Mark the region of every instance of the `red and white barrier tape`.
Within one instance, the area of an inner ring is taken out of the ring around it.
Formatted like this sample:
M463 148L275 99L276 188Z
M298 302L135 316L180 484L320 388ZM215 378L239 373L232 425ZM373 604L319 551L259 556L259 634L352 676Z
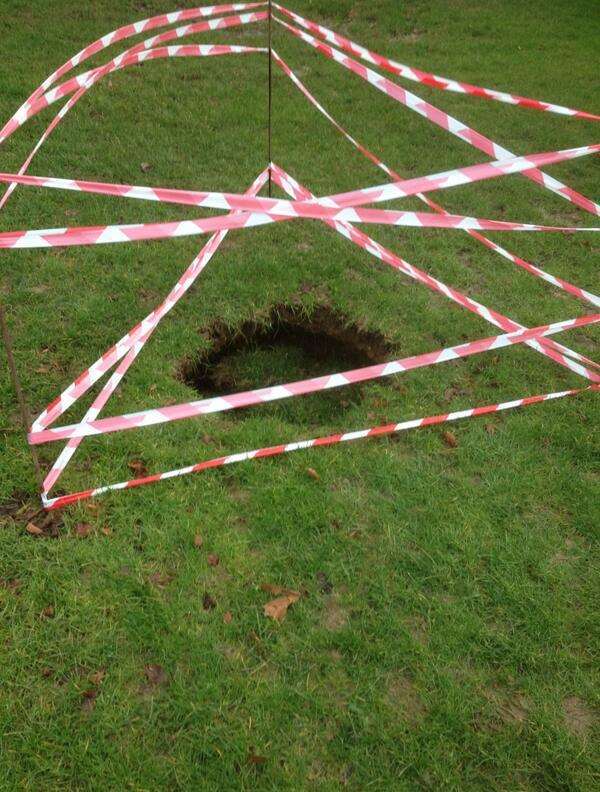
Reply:
M512 332L526 329L512 320L453 289L410 264L348 224L325 221L341 234L380 260L455 302L507 332ZM32 430L36 432L51 425L69 408L128 350L130 345L136 342L146 330L146 320L99 359L75 381L52 403L46 408L34 422ZM528 345L585 378L593 380L598 376L588 369L569 359L565 353L575 356L570 350L560 350L549 348L538 339L526 341ZM310 193L276 165L271 164L271 174L275 182L291 195L307 200L313 197ZM576 355L583 363L588 361L581 356Z
M589 387L520 398L514 400L416 419L316 438L272 446L215 458L189 466L166 472L142 477L54 498L43 497L44 506L50 510L59 508L113 491L129 489L228 465L251 460L276 456L291 452L373 437L379 437L417 428L425 427L472 417L478 417L493 413L576 395L593 390L598 390L598 385Z
M97 419L100 412L114 392L132 364L162 319L177 303L189 289L217 251L227 235L227 231L221 231L210 239L189 266L159 308L145 321L143 333L134 341L129 342L127 352L82 419L83 424ZM82 436L71 438L53 464L43 483L43 493L45 497L55 484L80 444ZM248 190L249 195L258 193L268 179L268 169L264 170L257 178Z
M358 229L354 228L351 224L327 220L325 222L350 241L384 263L400 271L436 292L441 294L494 325L508 332L524 329L523 326L494 310L489 308L429 275L390 251ZM575 360L588 363L582 356L565 348L559 349L551 341L545 342L532 340L525 343L561 365L590 380L597 381L597 375L586 368L577 364ZM280 187L290 195L307 199L314 197L310 192L277 166L273 165L271 171L272 177Z
M268 18L268 11L260 11L246 14L222 17L180 27L149 38L142 42L130 48L114 58L111 62L117 70L141 61L133 61L129 60L132 55L181 38L207 31L217 31L262 21ZM104 66L79 74L44 94L28 109L26 118L22 118L21 123L25 122L50 105L72 93L92 79L94 74L104 68Z
M214 217L152 223L73 227L16 231L0 233L0 249L27 249L97 245L194 236L225 230L254 227L292 218L257 212L223 215ZM338 209L330 219L334 221L423 228L439 228L459 230L486 230L490 231L575 233L598 232L600 227L563 227L501 221L447 214L441 215L425 212L364 209Z
M230 215L179 222L56 229L0 233L0 247L38 247L97 244L198 234L216 231L159 307L122 338L48 406L31 426L30 443L69 440L44 481L43 504L50 509L116 489L123 489L234 462L467 417L595 390L599 385L520 399L423 419L235 454L165 473L54 498L48 495L84 437L241 407L360 382L516 344L524 343L594 383L600 382L599 365L546 337L573 327L582 327L600 322L600 313L528 329L437 280L384 248L351 224L366 222L380 224L463 229L491 249L535 275L597 306L598 298L527 263L476 232L482 230L581 232L600 228L565 228L480 219L449 214L424 194L430 191L520 172L591 213L600 215L600 206L540 171L538 167L598 152L600 145L518 157L383 77L286 22L275 18L285 29L415 111L494 157L496 161L412 179L402 179L343 129L314 98L276 53L272 57L307 97L353 145L383 170L395 182L318 199L274 163L258 177L247 194L187 191L23 175L35 153L70 109L94 84L113 71L151 59L265 52L265 48L237 47L222 45L183 45L154 47L194 33L258 22L269 17L265 11L220 18L171 29L135 45L108 62L48 90L78 64L117 41L168 24L228 12L264 8L265 2L204 7L174 12L125 26L89 45L46 79L0 131L0 143L43 108L72 93L17 174L0 174L0 181L10 184L0 203L1 208L18 184L64 189L231 210ZM183 296L219 247L228 230L296 218L321 220L367 252L504 330L502 334L374 366L238 394L101 419L97 417L162 318ZM592 114L446 79L391 61L274 3L280 11L315 34L394 74L437 87L571 116L600 120ZM79 424L48 428L106 372L119 364ZM415 194L438 214L364 208L364 204L389 200ZM293 200L257 198L268 174Z
M282 20L274 17L275 21L328 58L337 62L398 102L473 146L483 151L495 159L508 158L514 156L510 151L405 89L326 44ZM600 215L600 205L538 169L523 171L523 175L594 215Z
M409 361L405 361L406 367L417 367L420 365L429 365L441 362L445 359L454 359L452 355L456 356L457 350L442 350L427 356L417 356ZM353 382L360 381L360 375L355 374L353 378L349 372L349 375L336 378L335 375L326 378L328 387L339 386ZM287 188L289 191L296 190L300 191L304 189L292 180L290 176L273 165L272 172L276 180L281 180L284 176L288 181ZM173 416L164 414L164 411L172 408L163 408L163 410L153 411L153 420L147 420L144 415L144 422L137 425L146 425L159 422L158 416L163 415L164 420L174 420ZM281 388L269 389L269 393L263 392L260 401L262 402L276 398L282 398L285 391ZM588 319L587 317L561 324L562 330L568 326L581 326L598 320L600 316L595 319ZM477 342L477 347L461 345L461 349L468 350L474 353L481 350L486 344L490 342L490 338ZM545 327L527 331L523 331L515 337L521 336L524 340L530 335L540 335L545 331ZM171 477L173 473L165 473L145 478L143 483L150 483L165 478ZM48 483L54 483L64 468L59 465L55 471L50 474L47 480ZM499 339L494 338L491 344L495 348L506 344L506 338ZM231 402L229 408L233 408L243 406L241 396L237 395L237 401ZM71 436L68 444L79 443L82 436L77 437ZM180 471L178 475L182 475L189 472L195 472L195 469L185 468ZM306 388L303 391L299 389L292 392L296 395L301 392L310 392L305 383L301 383ZM65 505L68 501L63 500L62 496L55 502L59 505ZM397 373L391 364L388 369L387 374ZM101 494L107 490L101 488L97 491L89 491L94 494ZM68 455L69 445L68 445L64 452L66 460L68 462ZM176 417L178 418L189 417L189 415L184 415L180 412ZM126 487L138 485L130 482L125 482ZM50 487L47 486L43 497L47 499L47 494ZM239 455L233 455L227 459L235 460ZM117 490L124 487L121 485L116 485ZM114 419L104 419L105 422L109 422ZM49 508L54 501L48 501ZM224 399L229 398L236 399L236 397L224 397ZM115 430L119 428L125 428L119 425ZM307 197L305 190L303 197ZM288 396L293 394L287 391ZM557 326L553 330L558 331ZM211 413L217 410L211 409ZM213 403L218 400L211 400ZM363 376L365 372L360 372ZM65 496L68 498L72 496Z
M275 62L307 99L342 135L355 148L393 180L398 183L402 178L398 173L387 165L376 155L359 142L326 110L284 60L273 50L272 55ZM551 274L515 255L486 237L472 230L467 230L467 234L487 247L531 274L595 306L600 308L600 297L565 280ZM431 208L441 213L446 213L446 210L422 192L417 192L415 196Z
M94 55L117 42L157 28L180 22L203 17L209 17L217 14L238 11L245 11L266 6L265 1L255 3L245 3L214 5L180 10L138 21L124 26L103 36L84 48L51 74L30 96L13 115L0 131L0 145L28 118L29 110L34 102L51 87L54 83L73 69Z
M175 405L171 405L97 420L88 413L79 423L30 433L28 439L31 445L74 438L80 438L151 426L178 420L242 408L359 383L467 357L490 350L496 350L571 329L600 323L600 313L537 327L485 338L429 352L356 369L258 389ZM114 390L113 382L109 381L109 395Z
M449 78L436 75L398 62L380 55L350 40L330 29L302 17L289 9L274 2L273 6L298 24L327 41L356 56L395 75L441 90L460 93L510 104L587 120L600 121L600 116L586 111L577 110L552 103L529 98L514 94L481 87Z
M7 173L0 173L0 182L45 188L67 190L163 203L169 203L210 208L259 212L289 218L334 219L360 221L352 217L337 217L340 210L360 207L364 204L383 202L515 174L535 166L552 164L599 153L600 143L586 146L552 152L546 152L473 165L442 172L333 195L311 201L294 201L246 196L241 194L128 185L82 180ZM267 51L254 48L207 47L189 45L181 47L146 51L147 56L162 57L240 53Z

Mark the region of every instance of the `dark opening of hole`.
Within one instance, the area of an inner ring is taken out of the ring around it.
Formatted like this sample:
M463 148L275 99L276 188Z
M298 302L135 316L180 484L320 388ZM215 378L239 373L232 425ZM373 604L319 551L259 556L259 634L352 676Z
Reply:
M217 322L208 329L209 349L183 361L177 373L181 379L203 397L228 394L356 368L382 362L389 358L391 347L381 333L363 328L349 320L347 316L326 306L320 306L309 315L301 308L291 305L276 305L264 321L245 321L233 328ZM253 414L267 410L285 420L297 422L329 421L338 413L362 398L362 386L347 386L311 396L284 400L264 406L249 408ZM242 418L248 416L248 409L228 411L228 415Z

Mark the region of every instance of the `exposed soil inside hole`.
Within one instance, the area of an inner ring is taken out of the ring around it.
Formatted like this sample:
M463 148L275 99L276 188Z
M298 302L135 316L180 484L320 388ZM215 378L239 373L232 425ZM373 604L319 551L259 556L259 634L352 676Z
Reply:
M342 371L385 361L390 356L391 346L381 333L363 328L349 321L348 317L326 306L320 306L309 315L299 307L291 305L275 305L264 321L245 321L236 327L229 327L221 323L214 324L204 333L210 342L210 347L195 357L185 358L178 370L178 377L203 397L227 394ZM333 416L362 398L362 387L357 385L250 409L252 413L268 411L292 422L329 421ZM227 415L242 418L248 415L248 410L232 410Z

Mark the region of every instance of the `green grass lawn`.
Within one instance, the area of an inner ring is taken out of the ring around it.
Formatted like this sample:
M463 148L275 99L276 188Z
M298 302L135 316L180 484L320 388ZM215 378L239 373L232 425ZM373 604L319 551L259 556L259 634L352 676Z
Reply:
M590 790L600 785L598 399L589 395L452 425L456 443L448 444L444 426L231 467L110 496L63 510L51 535L35 538L24 529L36 501L34 474L3 356L0 367L0 790L414 790ZM383 341L394 358L493 334L494 327L359 251L322 224L308 220L231 233L193 289L161 325L104 413L109 415L197 397L180 375L184 363L210 352L211 329L267 322L275 306L292 305L308 319L324 308ZM29 169L33 174L243 192L266 165L266 55L159 61L119 72L92 89L44 145ZM59 485L67 492L130 478L132 460L156 473L226 453L578 386L584 381L522 345L339 392L84 441ZM291 7L390 57L450 77L597 112L599 8L594 0L516 2L356 0L294 0ZM34 414L160 301L206 240L198 237L156 243L2 252L0 279L24 388ZM384 96L275 26L274 46L336 118L397 171L410 177L486 160L485 156ZM165 0L0 0L0 122L6 120L45 77L81 47L122 24L171 9ZM581 315L590 308L513 266L460 232L370 227L367 231L407 260L528 327ZM383 174L351 148L277 70L274 74L273 159L318 195L384 182ZM597 125L447 93L408 83L407 87L519 154L598 142ZM187 208L20 187L0 215L0 230L188 218L200 214ZM434 195L450 211L487 217L562 225L591 219L570 204L515 175ZM557 275L597 292L598 244L592 235L496 234L492 239ZM221 364L229 381L252 387L324 370L304 349L258 341L235 349ZM16 171L52 117L50 109L25 126L0 149L0 171ZM598 160L586 158L546 169L590 197L598 198ZM191 41L265 46L266 25L192 37ZM302 592L280 624L263 615L274 585ZM594 358L600 334L595 329L556 336L558 340ZM45 464L61 445L41 448Z

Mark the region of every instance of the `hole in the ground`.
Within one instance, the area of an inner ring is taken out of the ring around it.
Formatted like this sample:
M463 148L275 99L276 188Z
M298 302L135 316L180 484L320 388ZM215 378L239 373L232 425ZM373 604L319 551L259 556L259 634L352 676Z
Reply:
M264 321L245 321L233 328L217 322L205 332L210 341L209 349L183 361L178 370L179 378L203 397L232 393L341 371L382 362L389 358L391 347L383 335L377 331L364 329L343 314L326 306L320 306L309 314L302 308L291 305L275 305ZM292 422L310 422L329 421L337 414L362 398L362 386L347 386L307 397L287 399L264 406L250 408L253 414L258 410L264 415L266 411ZM229 416L246 417L248 410L228 411Z

